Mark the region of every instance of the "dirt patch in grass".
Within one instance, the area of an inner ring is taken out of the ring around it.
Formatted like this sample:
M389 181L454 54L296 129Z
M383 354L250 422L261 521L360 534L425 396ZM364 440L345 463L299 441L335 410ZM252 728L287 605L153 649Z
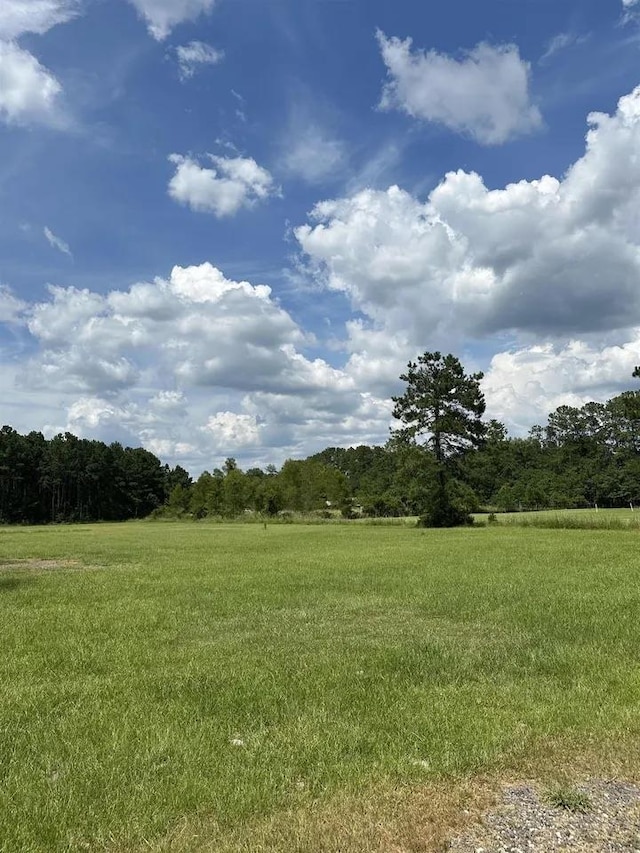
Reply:
M0 572L31 572L35 573L69 569L84 570L97 567L89 567L82 564L78 560L36 559L22 559L18 560L0 560Z
M521 850L530 853L551 853L555 851L574 851L578 853L640 853L640 739L611 737L587 746L567 743L549 743L541 747L537 755L533 754L516 763L493 788L494 800L492 805L462 833L451 833L449 842L441 849L456 853L499 853Z
M502 792L500 804L484 815L480 823L449 843L446 849L454 853L469 853L525 850L534 853L550 853L554 851L575 851L579 853L621 853L625 851L640 851L640 787L631 783L612 780L592 779L575 786L550 791L534 781L508 786Z

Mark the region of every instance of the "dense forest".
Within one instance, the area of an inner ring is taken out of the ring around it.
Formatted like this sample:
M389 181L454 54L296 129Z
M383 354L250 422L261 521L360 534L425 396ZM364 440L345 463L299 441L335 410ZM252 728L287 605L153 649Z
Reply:
M124 448L118 443L107 445L102 442L79 439L70 433L58 435L47 441L40 432L32 432L24 437L8 426L0 429L0 523L38 523L101 520L122 520L145 517L164 503L177 482L190 483L188 473L179 467L172 470L165 466L151 453L141 448Z
M47 440L37 431L23 436L5 425L0 432L0 523L38 523L142 518L151 514L182 517L240 517L252 512L273 516L291 512L375 516L420 515L436 475L436 464L432 451L403 435L394 435L385 446L327 449L304 460L289 460L278 470L273 466L242 471L232 457L194 482L182 467L170 468L144 449L79 439L68 433ZM480 447L462 450L449 461L453 471L452 486L461 504L470 511L483 508L506 510L640 504L640 391L627 391L605 403L589 403L581 408L561 406L549 416L547 425L534 427L526 438L510 438L501 423L489 421Z

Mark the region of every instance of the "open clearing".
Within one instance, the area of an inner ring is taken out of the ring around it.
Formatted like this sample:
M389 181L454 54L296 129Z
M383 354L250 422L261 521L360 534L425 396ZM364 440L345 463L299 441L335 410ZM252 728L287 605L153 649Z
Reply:
M561 777L570 783L590 775L632 777L640 768L640 539L636 530L540 530L503 526L426 532L401 526L152 524L0 529L0 606L2 610L0 673L0 848L4 851L119 850L224 851L389 851L434 849L489 801L499 779Z

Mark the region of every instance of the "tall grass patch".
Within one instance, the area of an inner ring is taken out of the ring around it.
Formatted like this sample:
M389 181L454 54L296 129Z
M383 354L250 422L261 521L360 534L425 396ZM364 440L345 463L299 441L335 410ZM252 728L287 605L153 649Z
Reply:
M640 530L640 510L619 509L587 510L551 510L508 513L490 517L493 523L543 529L604 530Z

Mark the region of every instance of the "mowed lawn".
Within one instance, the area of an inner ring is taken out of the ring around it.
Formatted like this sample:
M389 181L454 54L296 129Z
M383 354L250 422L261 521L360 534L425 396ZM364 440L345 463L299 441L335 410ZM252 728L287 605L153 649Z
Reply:
M635 531L536 530L501 527L437 531L366 525L241 525L136 523L132 524L0 529L0 851L119 850L313 850L374 849L338 839L350 831L349 809L386 790L414 790L532 760L552 742L590 749L599 742L631 744L640 736L640 535ZM302 842L306 817L340 801L340 828L316 829ZM263 847L258 840L270 820L276 828Z

